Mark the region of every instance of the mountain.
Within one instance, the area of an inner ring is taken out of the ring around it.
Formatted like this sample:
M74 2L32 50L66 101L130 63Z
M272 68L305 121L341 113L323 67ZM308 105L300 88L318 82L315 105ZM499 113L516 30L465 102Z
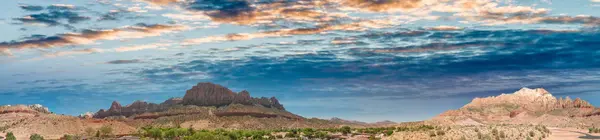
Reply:
M232 128L230 129L269 129L292 128L332 128L347 125L355 127L371 127L387 125L391 125L391 122L372 123L360 123L348 121L343 121L329 120L314 118L305 118L287 111L277 98L273 97L252 97L249 92L245 90L238 92L234 92L227 88L217 84L202 82L187 90L183 98L171 98L161 103L151 103L140 101L136 101L129 105L124 106L115 101L111 104L109 109L101 109L92 116L96 119L115 120L129 124L134 127L156 126L157 127L179 127L199 129Z
M244 90L238 93L236 93L223 86L211 83L199 83L187 91L183 98L171 98L159 104L143 102L144 101L136 101L129 105L123 107L118 101L113 101L113 102L108 110L100 109L94 116L94 118L102 118L123 116L124 117L139 116L146 113L162 112L179 107L189 106L208 107L215 107L220 108L219 113L223 114L226 113L240 112L255 113L256 116L260 116L262 112L262 115L280 115L291 118L298 117L290 113L279 114L275 112L286 112L282 104L274 97L268 98L264 97L254 98L256 97L251 97L249 92ZM257 110L274 110L276 111L257 112Z
M597 119L600 110L586 101L579 98L573 100L568 97L564 98L556 98L549 92L542 88L533 89L523 88L511 94L502 94L498 96L494 96L482 98L476 98L458 110L453 110L447 111L432 119L432 121L439 123L454 124L498 124L506 123L515 124L542 124L550 126L579 126L589 124L593 124L585 121Z

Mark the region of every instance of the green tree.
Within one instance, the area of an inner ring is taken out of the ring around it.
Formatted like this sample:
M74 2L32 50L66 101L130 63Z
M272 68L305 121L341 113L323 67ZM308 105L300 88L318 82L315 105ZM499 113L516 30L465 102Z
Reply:
M44 140L44 139L41 135L37 134L32 134L29 139L32 140Z
M8 132L6 135L5 140L16 140L16 138L12 132Z

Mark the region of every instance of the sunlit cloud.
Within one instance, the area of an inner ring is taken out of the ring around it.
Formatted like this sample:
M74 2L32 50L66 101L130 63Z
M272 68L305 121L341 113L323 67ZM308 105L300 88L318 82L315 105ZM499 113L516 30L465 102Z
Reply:
M150 44L138 45L130 46L115 48L115 51L118 52L122 52L137 51L149 49L154 49L162 47L170 46L173 44L165 43L152 43L154 44Z
M87 48L89 49L76 50L64 51L60 51L52 53L44 54L45 57L58 57L63 56L78 55L85 54L100 53L105 51L103 49L91 48Z
M162 34L167 33L184 30L188 27L180 25L168 25L154 24L150 25L146 24L138 24L133 26L128 26L120 28L104 30L85 30L79 33L71 33L61 34L54 36L46 37L42 37L30 39L16 41L4 42L0 43L0 50L15 49L47 48L77 45L90 44L102 40L109 40L132 39L148 37L154 36L158 36Z

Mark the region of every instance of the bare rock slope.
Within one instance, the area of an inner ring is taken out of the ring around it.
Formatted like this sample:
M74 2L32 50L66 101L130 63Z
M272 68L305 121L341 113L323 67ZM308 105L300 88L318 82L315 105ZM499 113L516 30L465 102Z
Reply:
M494 96L483 98L476 98L470 103L457 110L451 110L443 113L432 119L432 121L445 123L458 124L465 122L488 124L501 123L524 124L542 124L552 126L580 126L588 124L592 124L585 121L597 119L599 110L586 101L578 98L573 100L568 97L564 98L556 98L549 92L541 88L535 89L524 88L511 94L502 94L498 96Z

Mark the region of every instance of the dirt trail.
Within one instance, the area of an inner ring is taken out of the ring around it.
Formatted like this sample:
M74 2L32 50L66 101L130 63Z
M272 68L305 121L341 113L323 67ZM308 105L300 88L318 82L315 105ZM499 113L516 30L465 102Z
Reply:
M600 140L600 134L593 134L587 133L587 130L571 128L553 128L551 127L549 128L552 133L548 139L549 140Z

